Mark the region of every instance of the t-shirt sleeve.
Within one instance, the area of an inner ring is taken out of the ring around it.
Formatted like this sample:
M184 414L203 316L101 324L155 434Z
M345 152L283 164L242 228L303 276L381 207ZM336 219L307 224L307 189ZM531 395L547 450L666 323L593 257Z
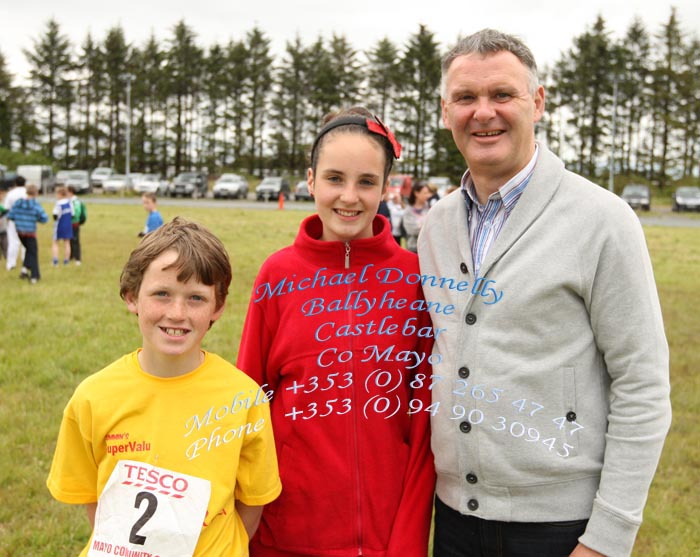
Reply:
M69 403L64 412L52 463L47 482L47 486L52 496L61 502L75 504L84 504L97 502L97 466L93 453L91 439L83 434L83 431L90 431L90 425L84 421L89 419L89 411L87 406L78 417L78 404L74 397Z
M253 406L248 412L248 421L251 425L252 430L246 437L241 449L235 492L235 499L249 506L260 506L271 502L280 494L282 486L279 476L277 459L273 433L270 417L269 402L264 402Z

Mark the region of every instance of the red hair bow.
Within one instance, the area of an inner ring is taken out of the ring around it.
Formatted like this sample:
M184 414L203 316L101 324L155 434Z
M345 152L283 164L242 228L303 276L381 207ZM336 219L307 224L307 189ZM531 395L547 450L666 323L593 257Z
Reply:
M379 135L386 137L392 146L395 159L400 159L402 147L400 143L396 139L394 135L388 127L382 122L380 118L375 115L374 117L376 121L368 119L366 122L368 130Z

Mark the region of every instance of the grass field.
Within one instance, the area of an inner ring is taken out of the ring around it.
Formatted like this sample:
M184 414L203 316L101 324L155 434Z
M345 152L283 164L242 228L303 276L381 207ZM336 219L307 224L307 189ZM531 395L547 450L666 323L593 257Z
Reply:
M80 380L141 343L135 320L118 296L119 272L129 253L138 243L136 235L144 223L145 212L137 205L89 205L89 221L82 230L83 266L50 267L50 225L44 225L40 233L41 282L33 287L17 278L17 273L0 269L0 536L0 557L51 557L76 555L90 534L83 510L54 502L47 492L45 482L63 407ZM700 555L700 500L695 493L700 475L700 435L696 429L700 387L697 348L700 344L700 298L698 277L700 268L700 228L647 228L646 233L654 262L671 350L674 422L652 490L634 555L644 557L680 557ZM223 239L234 265L234 277L227 310L205 339L205 347L234 361L252 283L259 266L268 254L292 241L304 212L161 206L165 220L178 214L204 223Z

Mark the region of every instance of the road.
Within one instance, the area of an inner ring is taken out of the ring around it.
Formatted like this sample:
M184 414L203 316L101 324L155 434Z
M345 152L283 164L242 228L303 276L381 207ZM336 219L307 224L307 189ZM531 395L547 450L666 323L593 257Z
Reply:
M278 210L279 206L277 201L257 201L253 199L241 200L216 199L210 198L200 199L159 197L158 206L194 206L212 208L219 208L224 207L241 209ZM642 224L646 226L687 227L700 227L700 215L685 213L674 213L669 206L654 207L650 212L636 210ZM80 198L90 204L141 205L141 198L134 196L128 196L122 197L118 195L94 194ZM306 201L290 201L284 201L284 210L314 211L313 203ZM40 196L39 201L50 203L56 199L51 196Z

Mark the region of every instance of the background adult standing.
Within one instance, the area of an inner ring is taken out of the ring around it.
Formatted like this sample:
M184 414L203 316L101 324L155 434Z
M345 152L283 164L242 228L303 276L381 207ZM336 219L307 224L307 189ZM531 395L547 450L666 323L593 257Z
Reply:
M434 557L492 555L498 546L503 556L627 556L631 553L648 492L670 423L668 351L654 278L642 228L634 212L616 196L564 168L562 161L535 140L534 127L544 113L545 96L531 51L518 38L485 29L461 41L442 61L442 116L469 168L462 180L461 195L448 196L430 211L418 244L422 274L453 278L470 284L470 290L424 287L427 301L454 305L458 312L433 314L433 326L446 329L434 345L443 360L434 367L434 375L444 378L433 386L433 401L443 404L433 417L433 446L438 474Z

